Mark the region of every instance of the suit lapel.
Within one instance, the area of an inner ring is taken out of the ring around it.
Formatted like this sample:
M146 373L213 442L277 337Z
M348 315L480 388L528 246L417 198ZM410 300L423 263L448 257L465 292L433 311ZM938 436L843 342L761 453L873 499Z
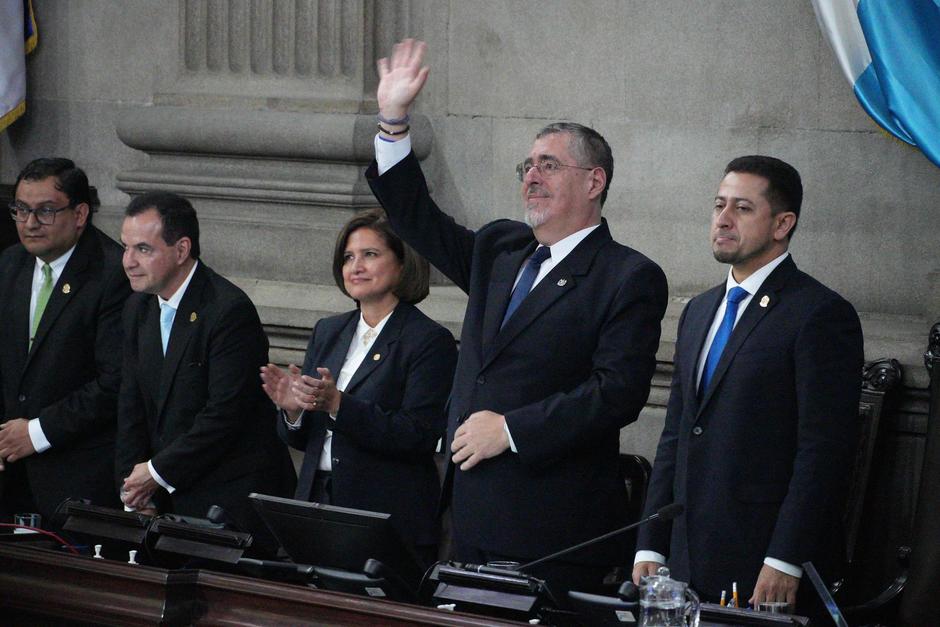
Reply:
M404 303L399 303L372 346L346 387L346 392L353 392L358 385L364 380L381 364L387 359L393 345L398 342L407 313L404 309L409 306Z
M779 292L796 268L791 256L787 257L767 278L752 298L733 331L720 358L709 386L704 392L699 411L708 403L715 390L720 383L735 355L762 320L778 303L780 299Z
M682 357L684 398L698 400L698 382L697 377L699 358L703 346L705 342L716 312L725 294L725 283L710 290L702 296L701 306L690 309L685 323L687 331L693 350L688 350Z
M91 239L91 231L86 231L80 238L76 248L69 259L52 291L38 326L34 340L25 365L28 366L33 354L39 350L50 330L63 310L85 283L85 271L89 262ZM31 280L26 293L31 293ZM28 325L28 308L27 310L27 327Z
M576 290L578 278L587 274L595 257L602 247L612 239L605 219L601 224L582 241L534 287L502 329L497 333L490 346L484 345L484 352L482 368L486 368L506 346L560 298ZM506 307L504 302L502 308L497 309L500 323ZM521 262L521 258L515 266L517 272ZM508 303L509 297L508 292L504 299ZM529 255L533 250L527 248ZM493 314L488 311L487 318Z
M308 437L304 460L298 480L296 495L299 499L310 500L313 482L316 475L326 433L327 413L320 411L304 412L304 420L308 425ZM319 378L316 367L328 368L336 380L338 378L360 317L359 311L357 310L348 315L344 323L338 326L332 337L323 337L325 352L318 363L314 362L311 366L311 371L304 370L304 374Z
M487 293L487 298L484 311L483 334L482 346L485 353L489 348L500 331L500 327L510 299L513 286L515 279L524 260L531 255L537 246L537 242L533 239L531 244L520 250L503 252L494 260Z
M334 380L338 379L361 315L357 310L352 312L333 338L326 338L325 345L329 347L320 364L312 363L313 371L303 373L318 378L317 367L329 368Z
M195 272L192 279L183 296L174 318L161 372L160 385L157 407L157 416L161 415L175 376L179 369L180 363L190 339L198 325L202 324L198 314L208 282L206 266L200 263ZM159 341L159 312L156 316L158 330L157 335ZM162 353L162 341L160 350Z

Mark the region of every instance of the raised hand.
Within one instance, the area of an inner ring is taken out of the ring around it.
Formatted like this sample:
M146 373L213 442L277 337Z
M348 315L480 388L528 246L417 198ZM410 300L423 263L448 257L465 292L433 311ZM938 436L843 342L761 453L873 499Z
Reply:
M377 98L380 114L387 119L399 119L405 116L428 78L429 68L422 65L427 46L424 42L412 39L406 39L395 45L389 58L382 58L377 61L377 68L379 76L379 84L377 90Z
M291 417L295 419L302 409L297 402L290 388L293 380L299 379L301 371L295 364L289 365L286 372L274 364L270 363L260 369L260 374L262 381L262 387L271 400Z

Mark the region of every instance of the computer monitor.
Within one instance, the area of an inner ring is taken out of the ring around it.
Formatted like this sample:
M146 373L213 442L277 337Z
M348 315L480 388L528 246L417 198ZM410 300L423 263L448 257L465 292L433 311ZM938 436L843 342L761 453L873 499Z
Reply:
M425 570L417 555L403 540L391 524L389 514L335 506L252 493L249 498L259 515L286 552L294 562L316 566L327 575L333 570L347 571L354 574L364 573L366 562L371 559L382 563L388 579L399 579L411 591L417 591ZM350 592L349 582L322 575L319 579L322 587ZM374 595L364 585L361 593Z

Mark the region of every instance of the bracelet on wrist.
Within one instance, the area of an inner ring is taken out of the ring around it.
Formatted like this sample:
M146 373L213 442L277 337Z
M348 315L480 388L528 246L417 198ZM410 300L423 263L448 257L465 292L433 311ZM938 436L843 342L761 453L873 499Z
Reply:
M378 130L387 135L392 136L399 136L408 133L410 126L406 125L402 130L396 131L387 130L380 122L377 126Z
M376 115L379 122L389 125L395 125L408 124L410 121L410 116L407 112L402 118L396 118L392 119L386 118L380 112Z

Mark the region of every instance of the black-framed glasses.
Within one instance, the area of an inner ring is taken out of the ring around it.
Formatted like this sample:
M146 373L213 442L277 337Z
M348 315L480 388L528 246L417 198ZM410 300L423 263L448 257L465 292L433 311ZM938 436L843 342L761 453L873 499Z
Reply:
M59 208L44 206L32 208L25 204L17 201L13 201L8 205L11 215L16 222L27 222L31 213L35 216L39 224L46 225L50 225L54 223L56 216L59 212L74 208L74 204L69 204L63 207Z
M527 160L517 165L515 169L518 180L523 182L526 175L533 168L537 169L540 174L545 177L550 177L557 173L560 168L570 168L590 171L599 166L585 167L560 163L552 159L546 159L536 163Z

